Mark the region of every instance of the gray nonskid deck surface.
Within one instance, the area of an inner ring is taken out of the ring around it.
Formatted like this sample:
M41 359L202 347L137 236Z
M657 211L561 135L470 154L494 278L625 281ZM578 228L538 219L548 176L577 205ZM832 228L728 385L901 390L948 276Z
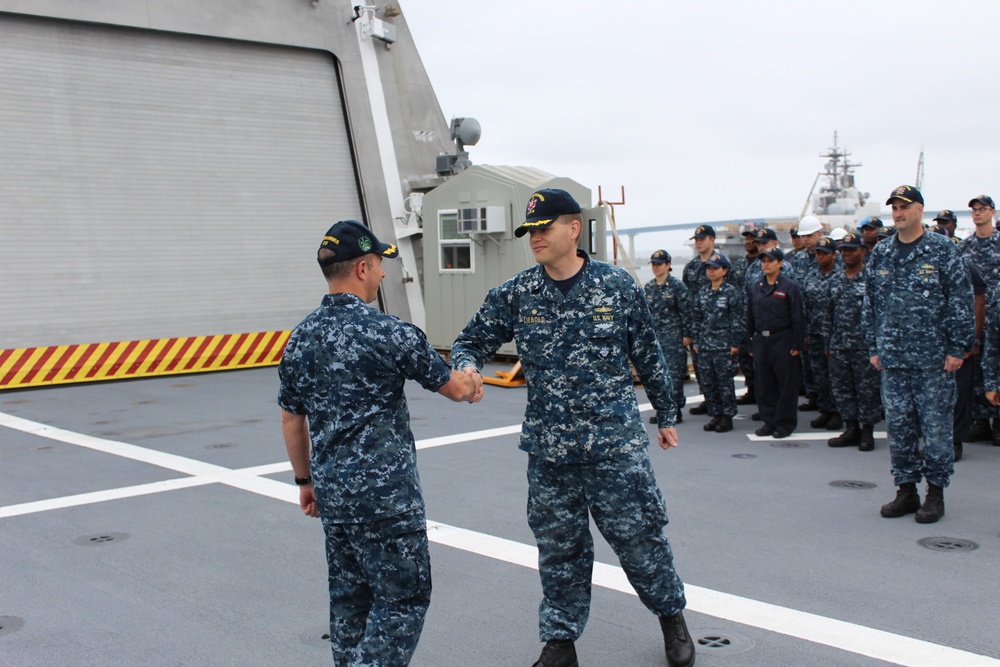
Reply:
M196 480L199 485L98 502L30 505L31 512L10 514L13 506L139 485L191 478L177 470L0 426L0 664L30 667L56 665L331 665L323 635L328 617L322 527L298 511L278 427L275 369L246 371L0 393L0 413L213 466L207 474L279 464L261 477L263 489ZM692 591L692 607L707 604L703 590L726 593L753 604L768 603L820 627L807 637L823 637L826 625L841 621L898 635L1000 659L996 625L1000 552L1000 448L970 443L946 494L947 514L940 523L922 527L909 517L886 521L877 508L894 495L884 438L873 453L828 448L823 440L804 440L813 413L803 413L796 448L747 438L756 426L743 406L734 432L722 435L703 433L704 417L684 417L679 450L650 452L672 518L668 528L679 572ZM540 590L537 571L495 555L431 542L434 596L413 666L528 666L538 655L537 612ZM420 450L418 457L430 521L465 530L489 550L498 537L530 550L534 542L525 520L525 454L517 449L517 432ZM763 615L724 620L692 609L686 614L694 637L724 646L699 648L698 665L868 665L891 664L814 640L771 631ZM607 588L598 574L589 626L577 646L583 666L665 665L657 623L633 594ZM406 389L417 441L520 424L526 390L490 387L479 405L454 404L411 383ZM916 543L927 536L972 540L980 548L967 552L932 551ZM616 557L595 531L596 560L617 567ZM831 487L838 480L872 482L875 488ZM904 653L899 663L919 662L915 653Z

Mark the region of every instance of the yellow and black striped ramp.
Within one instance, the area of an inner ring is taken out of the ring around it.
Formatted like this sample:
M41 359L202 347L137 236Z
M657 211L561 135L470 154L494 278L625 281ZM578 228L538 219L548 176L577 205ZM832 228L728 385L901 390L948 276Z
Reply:
M244 333L27 348L0 349L0 390L60 384L113 380L270 366L279 362L290 331Z

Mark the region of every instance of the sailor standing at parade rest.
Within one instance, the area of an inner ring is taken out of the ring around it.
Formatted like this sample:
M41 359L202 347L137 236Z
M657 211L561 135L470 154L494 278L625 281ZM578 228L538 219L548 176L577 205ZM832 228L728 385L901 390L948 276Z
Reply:
M654 252L649 261L654 277L644 287L647 302L656 332L656 336L664 355L673 386L673 397L677 407L677 423L683 420L682 409L686 401L684 393L684 377L687 372L687 346L691 344L690 306L688 288L677 278L670 275L672 258L668 251L660 249ZM655 414L649 418L650 423L657 423L657 418Z
M987 293L991 295L1000 283L1000 232L994 228L995 204L990 196L982 194L970 200L968 204L974 225L974 232L959 243L959 251L974 262L987 284ZM992 441L994 445L1000 445L1000 421L997 417L997 408L985 400L984 378L982 370L980 353L984 314L977 312L976 331L976 343L972 351L975 400L972 407L972 422L967 437L968 441Z
M885 203L892 206L895 237L877 243L867 264L863 327L872 365L881 372L881 390L885 412L893 478L898 489L896 498L880 508L882 517L900 517L914 512L919 523L933 523L944 515L943 489L948 485L953 471L953 416L956 388L954 374L974 344L973 292L968 271L954 243L940 235L926 232L922 224L924 197L915 187L904 185L895 189ZM915 485L922 479L927 479L927 495L922 505Z
M707 259L716 253L715 248L716 233L712 225L701 225L696 228L692 238L696 254L684 267L681 279L689 291L689 300L693 299L700 290L709 283L704 264ZM691 356L700 393L704 394L698 369L697 353L692 349ZM693 407L688 412L693 415L707 414L707 407L704 402ZM689 304L688 309L693 308L693 304Z
M782 274L784 254L779 247L762 252L760 263L764 278L750 286L750 306L748 310L747 330L752 342L757 388L757 404L763 426L755 431L758 436L788 437L797 427L797 401L801 370L799 358L803 345L805 332L803 303L800 288L794 281Z

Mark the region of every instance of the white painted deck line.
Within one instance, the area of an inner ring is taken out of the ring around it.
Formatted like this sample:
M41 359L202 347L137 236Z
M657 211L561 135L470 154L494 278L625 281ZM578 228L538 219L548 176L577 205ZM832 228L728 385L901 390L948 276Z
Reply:
M1000 660L945 646L834 619L687 584L688 608L692 611L897 664L914 666L961 665L968 667L1000 666ZM189 474L194 478L161 482L0 508L0 517L26 514L28 505L38 512L127 497L211 483L219 483L298 505L298 490L293 485L253 476L247 470L273 470L277 464L241 470L234 470L129 444L67 431L0 412L0 426ZM434 543L537 570L537 549L533 546L428 520L428 537ZM636 594L620 567L595 562L593 580L595 585L632 595ZM17 514L5 514L19 507Z

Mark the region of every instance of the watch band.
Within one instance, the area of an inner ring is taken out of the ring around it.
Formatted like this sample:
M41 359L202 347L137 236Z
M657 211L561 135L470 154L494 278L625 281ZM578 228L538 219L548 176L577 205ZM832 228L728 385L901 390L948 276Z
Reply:
M299 486L310 485L312 482L311 476L301 477L294 477L295 484Z

